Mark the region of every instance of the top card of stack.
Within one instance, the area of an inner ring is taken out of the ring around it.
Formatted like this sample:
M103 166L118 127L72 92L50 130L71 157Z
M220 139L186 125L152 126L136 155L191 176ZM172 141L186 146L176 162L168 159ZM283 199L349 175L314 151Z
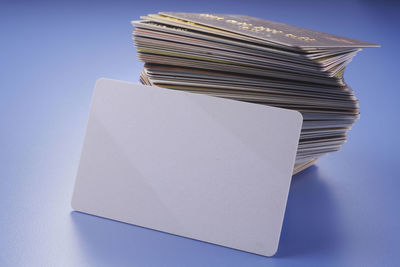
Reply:
M139 59L146 62L141 77L141 83L172 89L201 93L238 100L297 110L302 113L304 121L296 159L295 172L309 166L319 157L330 152L338 151L346 139L346 133L359 116L358 103L351 88L342 80L345 67L362 47L375 47L379 45L265 20L241 15L230 15L166 12L141 17L141 21L132 21L135 28L133 35Z

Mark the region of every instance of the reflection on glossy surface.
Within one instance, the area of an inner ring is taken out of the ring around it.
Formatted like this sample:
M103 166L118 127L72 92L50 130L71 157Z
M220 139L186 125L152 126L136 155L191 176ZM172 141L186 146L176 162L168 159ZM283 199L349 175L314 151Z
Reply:
M340 212L336 206L334 194L327 184L325 178L320 175L317 166L313 166L294 176L292 180L291 189L288 200L279 249L277 257L292 257L297 255L312 254L323 254L332 252L341 247L343 240L341 234Z

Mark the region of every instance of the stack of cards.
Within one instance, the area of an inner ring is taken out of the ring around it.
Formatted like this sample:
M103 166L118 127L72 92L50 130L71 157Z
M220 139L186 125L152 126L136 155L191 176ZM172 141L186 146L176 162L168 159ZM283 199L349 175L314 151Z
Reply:
M177 90L181 90L295 110L299 111L303 116L303 123L294 173L310 166L322 155L339 150L346 139L346 133L359 116L358 103L351 88L343 81L344 68L363 47L375 47L379 45L288 25L241 15L224 15L168 12L161 12L142 17L142 20L131 22L135 27L133 35L139 59L146 62L141 77L141 83Z

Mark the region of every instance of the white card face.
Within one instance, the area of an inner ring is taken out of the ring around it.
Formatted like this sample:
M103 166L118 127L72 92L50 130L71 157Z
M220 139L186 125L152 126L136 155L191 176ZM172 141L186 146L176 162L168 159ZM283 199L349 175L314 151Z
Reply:
M178 235L271 257L277 250L302 122L301 114L294 111L202 95L100 78L96 85L72 201L73 209L83 212Z

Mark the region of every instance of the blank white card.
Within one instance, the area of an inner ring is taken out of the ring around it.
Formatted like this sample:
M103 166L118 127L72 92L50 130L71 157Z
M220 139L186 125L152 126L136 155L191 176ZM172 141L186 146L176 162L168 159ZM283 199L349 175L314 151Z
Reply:
M101 78L96 84L71 206L75 210L132 224L266 256L272 256L277 251L302 122L301 114L294 111L196 94Z

